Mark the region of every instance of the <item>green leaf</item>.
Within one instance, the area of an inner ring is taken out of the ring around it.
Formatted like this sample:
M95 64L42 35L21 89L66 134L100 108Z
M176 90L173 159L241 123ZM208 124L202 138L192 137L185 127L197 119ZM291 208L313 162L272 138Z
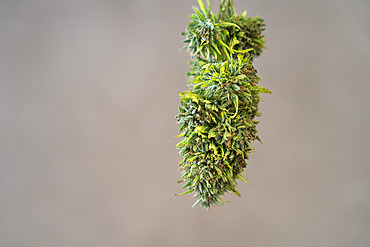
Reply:
M194 9L194 10L198 16L202 21L206 21L203 15L195 8Z
M202 200L201 198L197 200L192 206L193 207L197 206Z
M225 46L223 46L223 49L228 59L228 60L231 60L231 58L230 55L227 49L228 47L227 46L225 47ZM227 47L227 48L226 47Z
M219 25L223 27L235 27L239 29L241 29L239 26L233 23L227 22L221 22Z
M198 0L198 3L202 12L203 12L205 16L209 16L208 15L207 11L202 0Z
M179 194L175 194L176 196L180 196L191 193L195 190L193 189L191 189L183 193Z
M183 188L187 187L191 185L191 182L189 181L181 188Z
M233 191L236 195L240 197L241 195L239 191L237 191L234 187Z
M242 176L237 177L240 179L247 184L248 184L248 183L244 177Z
M250 49L242 50L237 50L233 49L234 52L239 53L247 53L255 49L251 48Z
M260 86L257 86L257 87L261 93L265 93L272 94L271 91L270 91L267 89Z
M216 133L214 128L210 130L208 136L208 138L216 137Z
M246 78L247 76L243 74L236 76L235 79L240 80L242 80Z
M217 20L217 18L211 10L211 12L212 18L215 23Z
M239 100L238 102L238 97L236 94L233 101L236 109L236 110L235 114L230 118L233 118L237 115L238 111L238 106L239 102L238 104Z
M221 55L221 53L217 47L216 45L211 44L212 48L219 54Z
M221 45L222 44L225 48L228 48L226 49L230 51L230 49L221 39L217 39Z
M199 46L199 47L195 53L191 55L194 56L195 56L205 47L203 45Z
M240 87L235 84L232 84L232 88L236 91L239 91L240 89Z

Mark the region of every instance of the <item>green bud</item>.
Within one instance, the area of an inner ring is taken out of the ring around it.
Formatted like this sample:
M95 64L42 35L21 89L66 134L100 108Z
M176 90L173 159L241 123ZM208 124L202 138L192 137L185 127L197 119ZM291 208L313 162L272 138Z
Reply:
M260 80L252 63L253 59L261 54L265 41L262 32L264 28L263 20L258 17L246 17L246 12L240 15L235 14L233 0L223 0L217 18L212 12L208 1L208 8L206 8L202 1L198 0L200 9L195 9L195 14L191 15L192 20L183 34L186 38L184 42L192 57L188 74L190 90L180 93L181 101L177 117L180 135L183 139L177 146L180 156L184 158L180 163L180 168L187 191L179 195L194 193L198 198L194 206L199 204L205 208L225 202L221 196L228 192L234 192L237 196L241 196L237 189L237 178L246 182L242 171L247 165L246 161L254 150L252 146L253 141L259 140L255 117L262 116L258 111L258 106L262 93L271 93L270 91L258 85Z

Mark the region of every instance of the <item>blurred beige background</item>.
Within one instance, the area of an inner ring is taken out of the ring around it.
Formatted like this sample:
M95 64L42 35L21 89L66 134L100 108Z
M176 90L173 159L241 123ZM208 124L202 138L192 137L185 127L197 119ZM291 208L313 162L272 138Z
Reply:
M0 8L0 247L64 247L68 246L89 247L183 247L187 246L312 247L366 247L370 245L370 0L316 0L304 1L282 0L235 0L238 13L248 8L249 16L260 14L266 21L267 50L255 63L264 86L272 91L261 104L262 118L259 130L265 145L256 144L256 152L246 171L250 186L240 183L241 198L231 195L225 197L232 202L208 212L201 208L190 208L195 200L191 195L175 198L174 193L181 192L180 173L177 169L180 159L174 146L179 141L175 116L178 110L179 99L177 93L187 89L185 75L187 71L188 53L179 51L183 39L180 34L186 27L195 0L111 0L99 1L77 0L52 1L34 0L1 0ZM211 0L215 11L219 1Z

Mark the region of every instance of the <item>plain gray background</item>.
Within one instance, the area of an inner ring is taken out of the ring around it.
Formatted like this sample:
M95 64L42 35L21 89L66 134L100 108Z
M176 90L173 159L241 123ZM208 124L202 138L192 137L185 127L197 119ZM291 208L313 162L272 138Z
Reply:
M208 210L190 207L196 199L189 195L177 197L173 194L182 192L178 167L180 159L174 146L179 141L175 116L178 111L179 98L177 92L187 90L185 74L189 57L185 51L179 51L183 39L180 34L187 25L195 0L122 0L89 1L84 0L43 1L1 0L0 5L0 247L7 247L102 247L183 247L187 246L312 247L370 247L370 36L370 0L316 0L304 1L282 0L234 0L238 14L247 9L250 16L260 14L266 21L267 50L255 62L264 86L272 91L273 95L265 95L261 107L263 117L259 126L260 135L265 145L255 144L256 151L246 171L250 185L240 184L241 199L232 194L225 196L231 203ZM211 0L214 10L218 10L219 1Z

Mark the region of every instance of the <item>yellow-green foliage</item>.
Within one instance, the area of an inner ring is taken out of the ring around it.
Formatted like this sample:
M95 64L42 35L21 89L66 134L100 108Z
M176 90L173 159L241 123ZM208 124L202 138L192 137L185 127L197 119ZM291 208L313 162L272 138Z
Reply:
M186 184L182 187L188 190L182 194L195 192L198 199L194 205L199 204L207 209L212 205L219 205L224 200L220 197L225 193L231 191L240 196L237 190L237 179L244 180L243 169L247 165L246 161L254 150L251 143L255 140L259 140L255 117L262 115L257 111L261 93L271 93L266 89L257 85L260 80L252 63L253 58L260 55L264 46L264 37L261 33L264 29L263 21L260 17L249 18L244 12L241 16L236 14L232 0L223 0L217 17L211 12L209 4L206 9L202 1L198 0L200 9L195 9L195 14L191 15L192 20L183 34L186 38L185 43L193 58L188 75L190 87L190 91L180 93L181 101L177 118L180 125L179 129L180 135L183 139L177 146L179 152L183 159L179 166L182 171L182 179Z

